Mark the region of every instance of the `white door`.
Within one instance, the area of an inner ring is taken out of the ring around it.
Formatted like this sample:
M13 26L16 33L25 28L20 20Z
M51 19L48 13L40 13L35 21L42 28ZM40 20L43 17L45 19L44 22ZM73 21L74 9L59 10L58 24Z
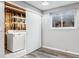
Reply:
M27 35L26 42L26 47L27 53L29 53L41 47L41 16L37 14L30 12L28 12L26 22L29 26L27 30L27 34L26 37Z
M0 2L0 58L4 56L4 2Z

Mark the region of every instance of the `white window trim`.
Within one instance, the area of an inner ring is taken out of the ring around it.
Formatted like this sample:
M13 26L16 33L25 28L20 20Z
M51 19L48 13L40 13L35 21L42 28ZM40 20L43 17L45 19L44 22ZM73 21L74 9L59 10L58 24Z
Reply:
M76 20L77 13L77 9L75 7L74 11L75 9L74 20L74 27L52 27L52 16L50 14L51 20L51 28L54 29L77 29L77 18ZM72 9L71 8L71 10L72 10ZM62 18L62 17L61 16L61 18Z

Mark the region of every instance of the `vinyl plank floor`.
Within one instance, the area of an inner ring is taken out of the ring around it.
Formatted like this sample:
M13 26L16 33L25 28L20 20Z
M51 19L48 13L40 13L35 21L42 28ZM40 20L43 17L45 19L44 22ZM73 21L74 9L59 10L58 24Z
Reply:
M36 50L38 51L35 51L29 54L22 56L22 58L56 58L56 56L43 52Z

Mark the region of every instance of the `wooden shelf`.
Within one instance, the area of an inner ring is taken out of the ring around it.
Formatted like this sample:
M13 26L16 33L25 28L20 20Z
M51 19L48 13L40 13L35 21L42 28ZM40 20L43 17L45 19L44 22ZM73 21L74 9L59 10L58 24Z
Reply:
M25 22L26 18L26 11L24 9L14 5L10 4L6 2L5 3L5 32L9 30L26 30L26 26Z
M5 8L13 10L18 12L25 13L26 11L26 10L20 7L14 5L7 2L5 2Z

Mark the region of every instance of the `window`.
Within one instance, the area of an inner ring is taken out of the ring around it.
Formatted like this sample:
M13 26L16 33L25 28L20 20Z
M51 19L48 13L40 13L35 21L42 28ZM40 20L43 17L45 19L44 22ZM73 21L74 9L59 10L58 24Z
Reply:
M74 28L75 26L75 10L66 10L68 11L64 11L57 13L59 12L53 13L52 14L52 27L55 28Z

